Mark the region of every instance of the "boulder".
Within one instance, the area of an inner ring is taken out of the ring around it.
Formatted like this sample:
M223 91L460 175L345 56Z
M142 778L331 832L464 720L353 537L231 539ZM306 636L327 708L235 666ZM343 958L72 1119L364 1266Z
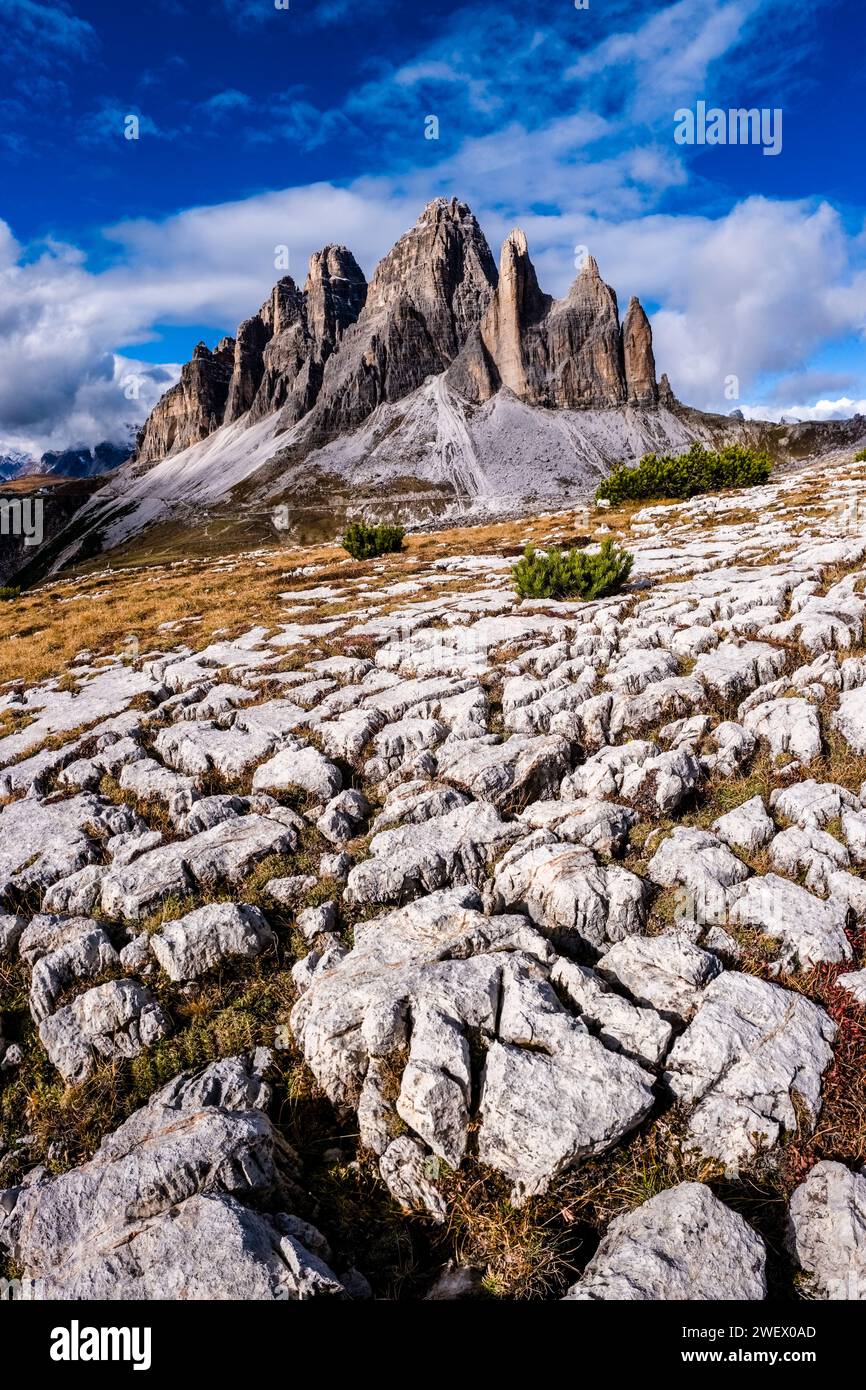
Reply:
M649 1007L665 1015L684 1020L690 1018L698 1007L705 987L720 973L721 966L717 956L698 947L681 934L672 933L654 937L630 937L612 946L598 961L597 970L602 977L620 988L639 1004Z
M754 877L729 889L729 920L732 924L756 929L782 942L781 962L789 969L806 968L822 961L836 962L851 959L851 948L845 933L847 907L831 900L823 902L798 885L775 874Z
M551 972L551 981L560 993L566 997L589 1028L607 1047L631 1057L643 1066L654 1067L659 1065L673 1037L673 1026L652 1008L641 1008L611 989L599 973L563 958L557 961Z
M775 824L767 813L762 796L756 795L717 819L712 826L713 831L724 843L751 855L765 846L775 833Z
M506 907L526 911L533 921L550 932L598 950L643 928L646 916L646 888L637 876L618 866L604 866L598 863L592 851L582 846L562 844L551 840L549 832L539 831L510 849L498 863L494 883L494 890Z
M45 889L59 879L67 877L98 859L98 842L93 835L100 835L106 839L115 834L134 829L141 822L129 807L116 805L88 793L82 793L60 800L44 801L32 796L9 803L0 810L0 896L12 890L24 892L32 888Z
M807 1123L815 1123L821 1108L821 1077L831 1060L835 1026L823 1009L803 996L734 971L722 973L705 988L695 1016L668 1055L665 1079L675 1097L692 1108L688 1124L687 1146L734 1169L798 1128L798 1106Z
M814 1165L804 1182L792 1193L789 1205L788 1243L793 1256L809 1279L812 1295L827 1300L866 1301L866 1178L838 1162L822 1161Z
M571 761L570 747L566 739L558 735L532 737L516 734L500 745L479 739L461 741L441 747L436 756L437 778L480 800L490 802L503 812L518 810L530 802L554 796Z
M95 979L118 963L118 955L105 931L94 922L79 918L77 934L68 933L65 940L53 949L39 955L32 967L30 991L30 1011L34 1020L38 1023L52 1013L61 994L79 981Z
M273 855L287 854L297 847L298 833L289 814L284 821L273 817L281 813L278 807L273 816L248 815L231 818L187 839L161 846L141 856L127 866L109 871L103 880L101 903L104 912L131 920L139 919L167 897L188 895L197 883L203 886L213 886L225 881L232 883L240 881L262 860Z
M704 1183L687 1182L658 1194L634 1209L613 1220L581 1279L570 1288L565 1299L585 1301L718 1301L763 1300L766 1296L766 1251L761 1237L738 1215L716 1198Z
M327 1245L316 1230L280 1207L281 1169L288 1155L265 1113L271 1093L260 1075L267 1055L252 1058L231 1057L173 1079L101 1143L92 1159L62 1175L0 1194L0 1242L22 1269L24 1279L36 1281L41 1299L121 1300L295 1299L342 1293L340 1282L327 1266ZM261 1204L276 1199L273 1216Z
M273 933L261 912L250 904L214 903L206 905L162 926L161 930L150 937L151 948L159 964L172 981L194 980L227 958L252 959L274 943Z
M559 840L582 845L601 854L618 855L624 850L630 830L639 819L637 813L630 808L586 797L570 800L561 799L535 802L519 815L520 822L532 828L553 830Z
M679 916L702 924L723 924L726 919L728 889L748 878L749 868L712 834L695 827L676 826L660 846L649 863L647 873L652 882L666 888L677 887L683 889Z
M520 827L501 820L495 808L488 803L471 803L452 812L423 822L380 832L370 840L369 857L349 872L346 893L347 904L385 903L399 901L409 895L433 891L451 884L480 884L492 859L521 834Z
M756 737L767 741L772 758L788 755L801 764L808 764L821 754L821 729L817 711L807 700L798 698L781 698L763 702L743 715L743 726Z
M294 742L292 746L284 748L258 767L253 777L253 790L282 791L298 788L321 801L328 802L340 792L342 785L342 777L337 767L322 755L317 749Z
M291 1015L292 1029L317 1080L341 1112L356 1109L362 1142L386 1159L388 1183L394 1191L396 1158L401 1154L408 1165L408 1190L418 1185L417 1142L452 1167L461 1163L471 1125L478 1128L479 1156L511 1179L517 1197L543 1189L557 1172L610 1145L641 1120L653 1104L651 1075L631 1060L610 1050L560 1003L546 979L546 965L556 960L548 943L520 915L483 916L478 896L466 888L435 893L385 916L356 924L354 949L315 966ZM392 1150L398 1120L408 1127L413 1146ZM469 1047L470 1035L484 1048L483 1068ZM401 1079L394 1095L394 1068Z
M866 1006L866 968L858 971L843 973L837 976L836 985L850 994L858 1004Z
M80 1082L88 1077L98 1059L109 1060L134 1057L144 1048L166 1036L170 1029L170 1022L161 1007L144 987L131 980L113 980L88 990L39 1024L39 1037L51 1061L67 1081Z

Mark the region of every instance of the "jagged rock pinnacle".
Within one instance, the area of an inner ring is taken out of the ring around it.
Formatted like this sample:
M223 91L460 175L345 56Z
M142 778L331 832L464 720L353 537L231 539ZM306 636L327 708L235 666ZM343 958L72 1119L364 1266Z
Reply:
M303 292L289 275L281 278L259 311L240 325L235 339L224 338L213 352L199 343L177 386L163 396L140 434L137 457L148 461L164 457L204 438L221 423L247 418L251 423L277 411L286 428L308 415L310 435L322 440L356 428L378 405L402 399L430 377L447 372L450 385L471 400L489 400L503 385L529 405L603 409L626 403L653 407L659 399L649 321L634 298L620 327L616 294L602 279L596 259L588 254L565 299L556 302L540 288L523 230L516 228L504 240L498 272L485 237L469 206L456 197L431 199L414 225L379 263L369 285L350 250L330 243L312 255Z

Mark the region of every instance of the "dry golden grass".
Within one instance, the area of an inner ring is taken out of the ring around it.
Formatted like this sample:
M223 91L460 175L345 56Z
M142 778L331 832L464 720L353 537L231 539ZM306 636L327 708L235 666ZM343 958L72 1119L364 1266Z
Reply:
M140 540L112 555L113 569L102 560L86 562L79 572L45 584L0 607L0 683L17 678L29 683L61 675L77 652L86 649L101 657L127 650L130 637L137 641L139 651L164 650L183 641L201 647L217 635L233 636L257 623L269 627L286 618L286 605L277 595L292 588L375 577L378 583L410 578L419 565L444 556L491 554L516 558L527 543L561 545L600 538L605 528L623 540L648 535L644 527L632 532L634 517L651 506L668 512L660 533L683 524L693 536L709 538L717 528L754 518L748 508L690 520L684 514L685 502L630 502L607 509L580 507L537 516L408 535L403 553L361 563L351 562L337 543L185 558L194 552L182 532L158 549ZM820 467L804 472L796 490L780 494L779 515L801 520L810 507L817 517L826 506L826 479ZM316 575L285 578L290 569L317 565ZM442 586L433 585L417 599L444 592ZM353 606L335 604L326 609L329 616ZM181 624L172 631L159 631L163 623ZM671 580L682 583L684 575L670 575Z
M200 649L217 635L232 637L256 624L271 628L287 618L288 603L278 594L328 583L344 583L373 577L380 584L413 578L419 561L428 562L445 555L510 554L520 549L526 535L541 543L553 528L574 517L568 515L408 536L404 552L368 562L352 562L337 544L277 549L259 553L164 564L92 570L41 585L0 608L0 681L21 680L28 684L62 675L78 651L88 650L96 657L132 651L130 640L134 638L142 655L150 649L166 650L184 641ZM317 620L359 606L360 597L326 606L317 601L309 616ZM422 600L465 585L430 585L411 596ZM321 567L314 576L287 576L290 570L311 566ZM172 630L159 631L165 623L181 624Z

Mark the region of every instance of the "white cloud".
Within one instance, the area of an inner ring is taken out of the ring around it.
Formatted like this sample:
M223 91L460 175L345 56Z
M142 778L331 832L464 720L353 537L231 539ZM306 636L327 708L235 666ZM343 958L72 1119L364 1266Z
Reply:
M638 27L612 34L579 59L565 75L577 80L614 72L620 82L626 68L631 72L630 82L639 109L705 83L710 66L735 44L747 23L765 8L765 0L735 0L717 5L703 0L680 0L657 13L652 14Z
M843 396L834 401L822 399L811 405L793 404L782 409L777 405L743 405L739 407L746 418L750 420L795 421L822 421L846 419L858 414L866 415L866 398L858 400Z
M36 455L46 449L95 444L106 438L125 439L129 425L139 423L180 370L175 364L156 366L120 357L112 348L144 326L118 286L113 292L106 289L105 278L88 274L79 251L59 243L46 246L38 256L28 259L5 223L0 222L0 442ZM138 398L130 399L129 377L139 378Z
M650 215L612 224L599 219L569 219L575 240L589 245L607 279L623 298L633 293L660 306L652 320L658 369L667 371L680 398L704 409L731 409L741 401L725 399L725 379L733 375L739 379L740 399L746 399L763 376L801 371L822 345L861 334L866 319L866 272L861 244L847 234L838 213L829 204L748 198L720 218ZM558 249L547 257L562 279L571 274Z
M112 227L107 233L117 253L117 264L99 272L88 270L81 250L63 243L44 243L35 249L18 245L7 223L0 221L0 444L34 453L125 436L127 423L139 424L178 372L177 364L134 364L118 357L117 345L155 340L154 324L212 323L215 339L258 308L281 273L274 265L276 246L289 246L291 272L302 284L310 254L328 241L346 241L369 272L381 254L414 220L419 208L373 180L357 191L320 184L210 208L193 209L159 223L141 220ZM124 393L124 378L137 371L142 377L141 397L129 401Z
M591 84L597 97L600 90L616 97L634 121L672 118L675 107L708 93L716 77L716 66L724 59L727 79L733 78L740 87L745 105L754 105L758 91L777 94L803 56L799 42L826 0L678 0L672 4L656 9L636 24L626 12L624 27L601 41L567 69L565 76L577 83Z

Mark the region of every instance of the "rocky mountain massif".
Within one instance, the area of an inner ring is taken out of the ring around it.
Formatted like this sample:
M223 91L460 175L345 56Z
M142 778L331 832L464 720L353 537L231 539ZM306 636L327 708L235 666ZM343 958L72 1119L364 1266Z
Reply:
M84 550L109 549L157 522L192 530L213 517L260 516L262 533L271 532L275 507L287 508L289 529L332 535L348 510L371 504L417 520L452 514L520 512L547 500L588 494L612 463L653 449L684 448L694 439L750 438L757 432L743 422L691 412L677 405L666 377L657 383L649 321L635 298L620 323L616 293L602 281L595 259L587 257L565 299L555 300L541 290L521 231L505 239L499 271L474 214L459 200L436 199L378 265L369 285L349 249L331 244L312 257L303 291L287 276L278 283L261 310L211 350L201 342L177 383L159 402L140 433L133 461L106 486L70 531L69 546L55 557L63 564Z
M432 377L447 371L449 384L470 402L487 402L503 387L530 405L605 409L630 404L654 407L659 400L649 323L636 298L631 301L625 322L620 326L616 293L602 282L595 259L588 257L566 300L556 301L540 291L523 232L514 231L503 245L499 274L478 222L464 203L439 199L427 206L418 222L379 264L369 287L350 250L329 245L312 257L303 293L289 276L280 281L258 314L241 324L236 339L224 339L212 353L201 343L176 386L158 403L139 439L135 458L151 463L178 452L246 414L250 424L279 409L283 428L309 415L308 434L320 442L358 427L380 404L399 401ZM661 395L670 404L670 388L664 382Z
M331 244L312 257L303 291L288 275L278 283L262 308L212 351L203 342L141 430L133 460L108 481L43 557L43 573L147 535L144 549L214 547L220 535L252 545L272 542L278 532L303 541L332 538L351 514L397 515L411 524L525 514L588 496L613 464L653 451L684 451L694 439L715 446L735 440L769 449L779 460L819 455L840 443L848 423L783 427L702 413L679 404L665 375L657 382L649 321L634 297L620 322L616 293L601 278L595 259L588 255L564 300L554 300L540 289L522 231L511 232L503 245L499 270L471 209L457 200L436 199L377 266L369 286L349 249Z
M360 566L335 551L210 562L220 593L240 592L245 619L196 643L193 613L180 643L169 621L141 633L140 653L80 650L59 679L8 683L0 697L0 892L0 1088L0 1249L41 1297L565 1296L571 1299L863 1298L866 1280L866 1179L863 1175L866 842L866 465L839 460L741 494L594 518L597 537L615 527L637 556L626 591L591 603L517 602L506 556L457 534ZM44 601L66 622L82 599L107 605L126 580L119 571L50 585ZM255 585L266 584L278 618L249 626ZM535 538L556 541L575 524L570 513L532 524ZM156 595L182 567L147 574Z

